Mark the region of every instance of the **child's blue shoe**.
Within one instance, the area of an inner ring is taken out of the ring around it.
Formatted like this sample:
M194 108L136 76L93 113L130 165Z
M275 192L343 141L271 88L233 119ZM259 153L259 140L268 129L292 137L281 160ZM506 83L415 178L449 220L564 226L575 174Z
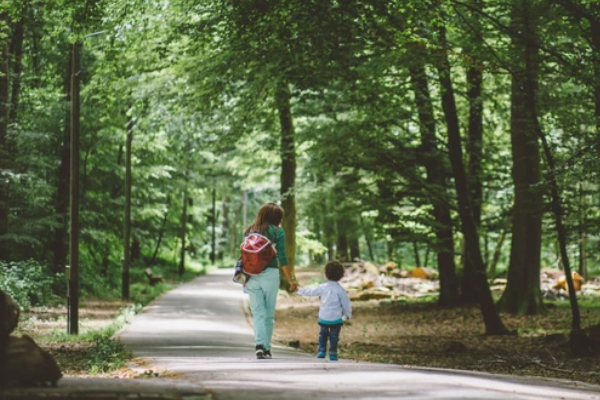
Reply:
M332 361L338 361L338 358L336 354L330 354L329 358L331 362Z
M324 359L326 356L325 352L318 352L317 357L317 358Z

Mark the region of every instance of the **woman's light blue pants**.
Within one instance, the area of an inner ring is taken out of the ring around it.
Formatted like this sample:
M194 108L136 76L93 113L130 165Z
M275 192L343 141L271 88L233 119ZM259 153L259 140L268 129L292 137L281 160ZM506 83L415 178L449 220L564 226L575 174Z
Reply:
M279 268L266 268L262 273L251 277L247 283L245 288L250 296L251 310L253 317L253 321L256 345L263 345L265 349L270 350L274 324L274 315L279 288L280 280Z

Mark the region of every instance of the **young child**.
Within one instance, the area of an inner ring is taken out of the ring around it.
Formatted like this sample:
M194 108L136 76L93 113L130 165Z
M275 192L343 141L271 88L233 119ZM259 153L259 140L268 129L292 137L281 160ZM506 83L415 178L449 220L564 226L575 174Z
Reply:
M337 348L341 329L343 322L343 317L350 319L352 314L350 301L346 292L339 283L344 274L344 267L339 261L329 261L325 267L325 272L328 282L320 285L314 288L302 288L298 290L298 294L305 296L320 296L321 303L320 305L318 322L320 326L318 354L316 358L325 358L328 338L330 342L329 359L332 361L337 361Z

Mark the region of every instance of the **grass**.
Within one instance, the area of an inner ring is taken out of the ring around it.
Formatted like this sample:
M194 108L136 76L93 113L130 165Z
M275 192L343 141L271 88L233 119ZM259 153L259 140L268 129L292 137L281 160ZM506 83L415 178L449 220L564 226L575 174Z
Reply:
M153 266L153 274L164 276L164 282L149 286L145 276L132 276L133 282L130 287L130 301L123 301L113 298L85 298L81 300L79 311L79 335L68 335L66 317L67 311L65 306L47 307L36 307L22 313L21 320L15 334L28 334L43 348L52 354L65 376L135 376L134 372L128 369L125 364L133 357L113 335L130 322L137 312L153 300L177 286L178 283L189 281L206 272L207 268L200 262L187 261L185 274L181 278L171 264Z

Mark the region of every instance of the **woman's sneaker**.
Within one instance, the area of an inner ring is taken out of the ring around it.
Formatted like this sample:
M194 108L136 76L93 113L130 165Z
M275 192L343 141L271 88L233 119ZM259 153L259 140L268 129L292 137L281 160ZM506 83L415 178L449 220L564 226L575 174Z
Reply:
M263 345L256 345L256 349L255 354L257 359L265 359L265 351Z
M337 354L332 354L330 353L329 357L330 361L338 361L338 359Z
M272 359L272 355L270 351L271 350L264 350L264 358L268 359Z
M318 351L317 358L324 359L326 357L326 353L324 352L319 352Z

